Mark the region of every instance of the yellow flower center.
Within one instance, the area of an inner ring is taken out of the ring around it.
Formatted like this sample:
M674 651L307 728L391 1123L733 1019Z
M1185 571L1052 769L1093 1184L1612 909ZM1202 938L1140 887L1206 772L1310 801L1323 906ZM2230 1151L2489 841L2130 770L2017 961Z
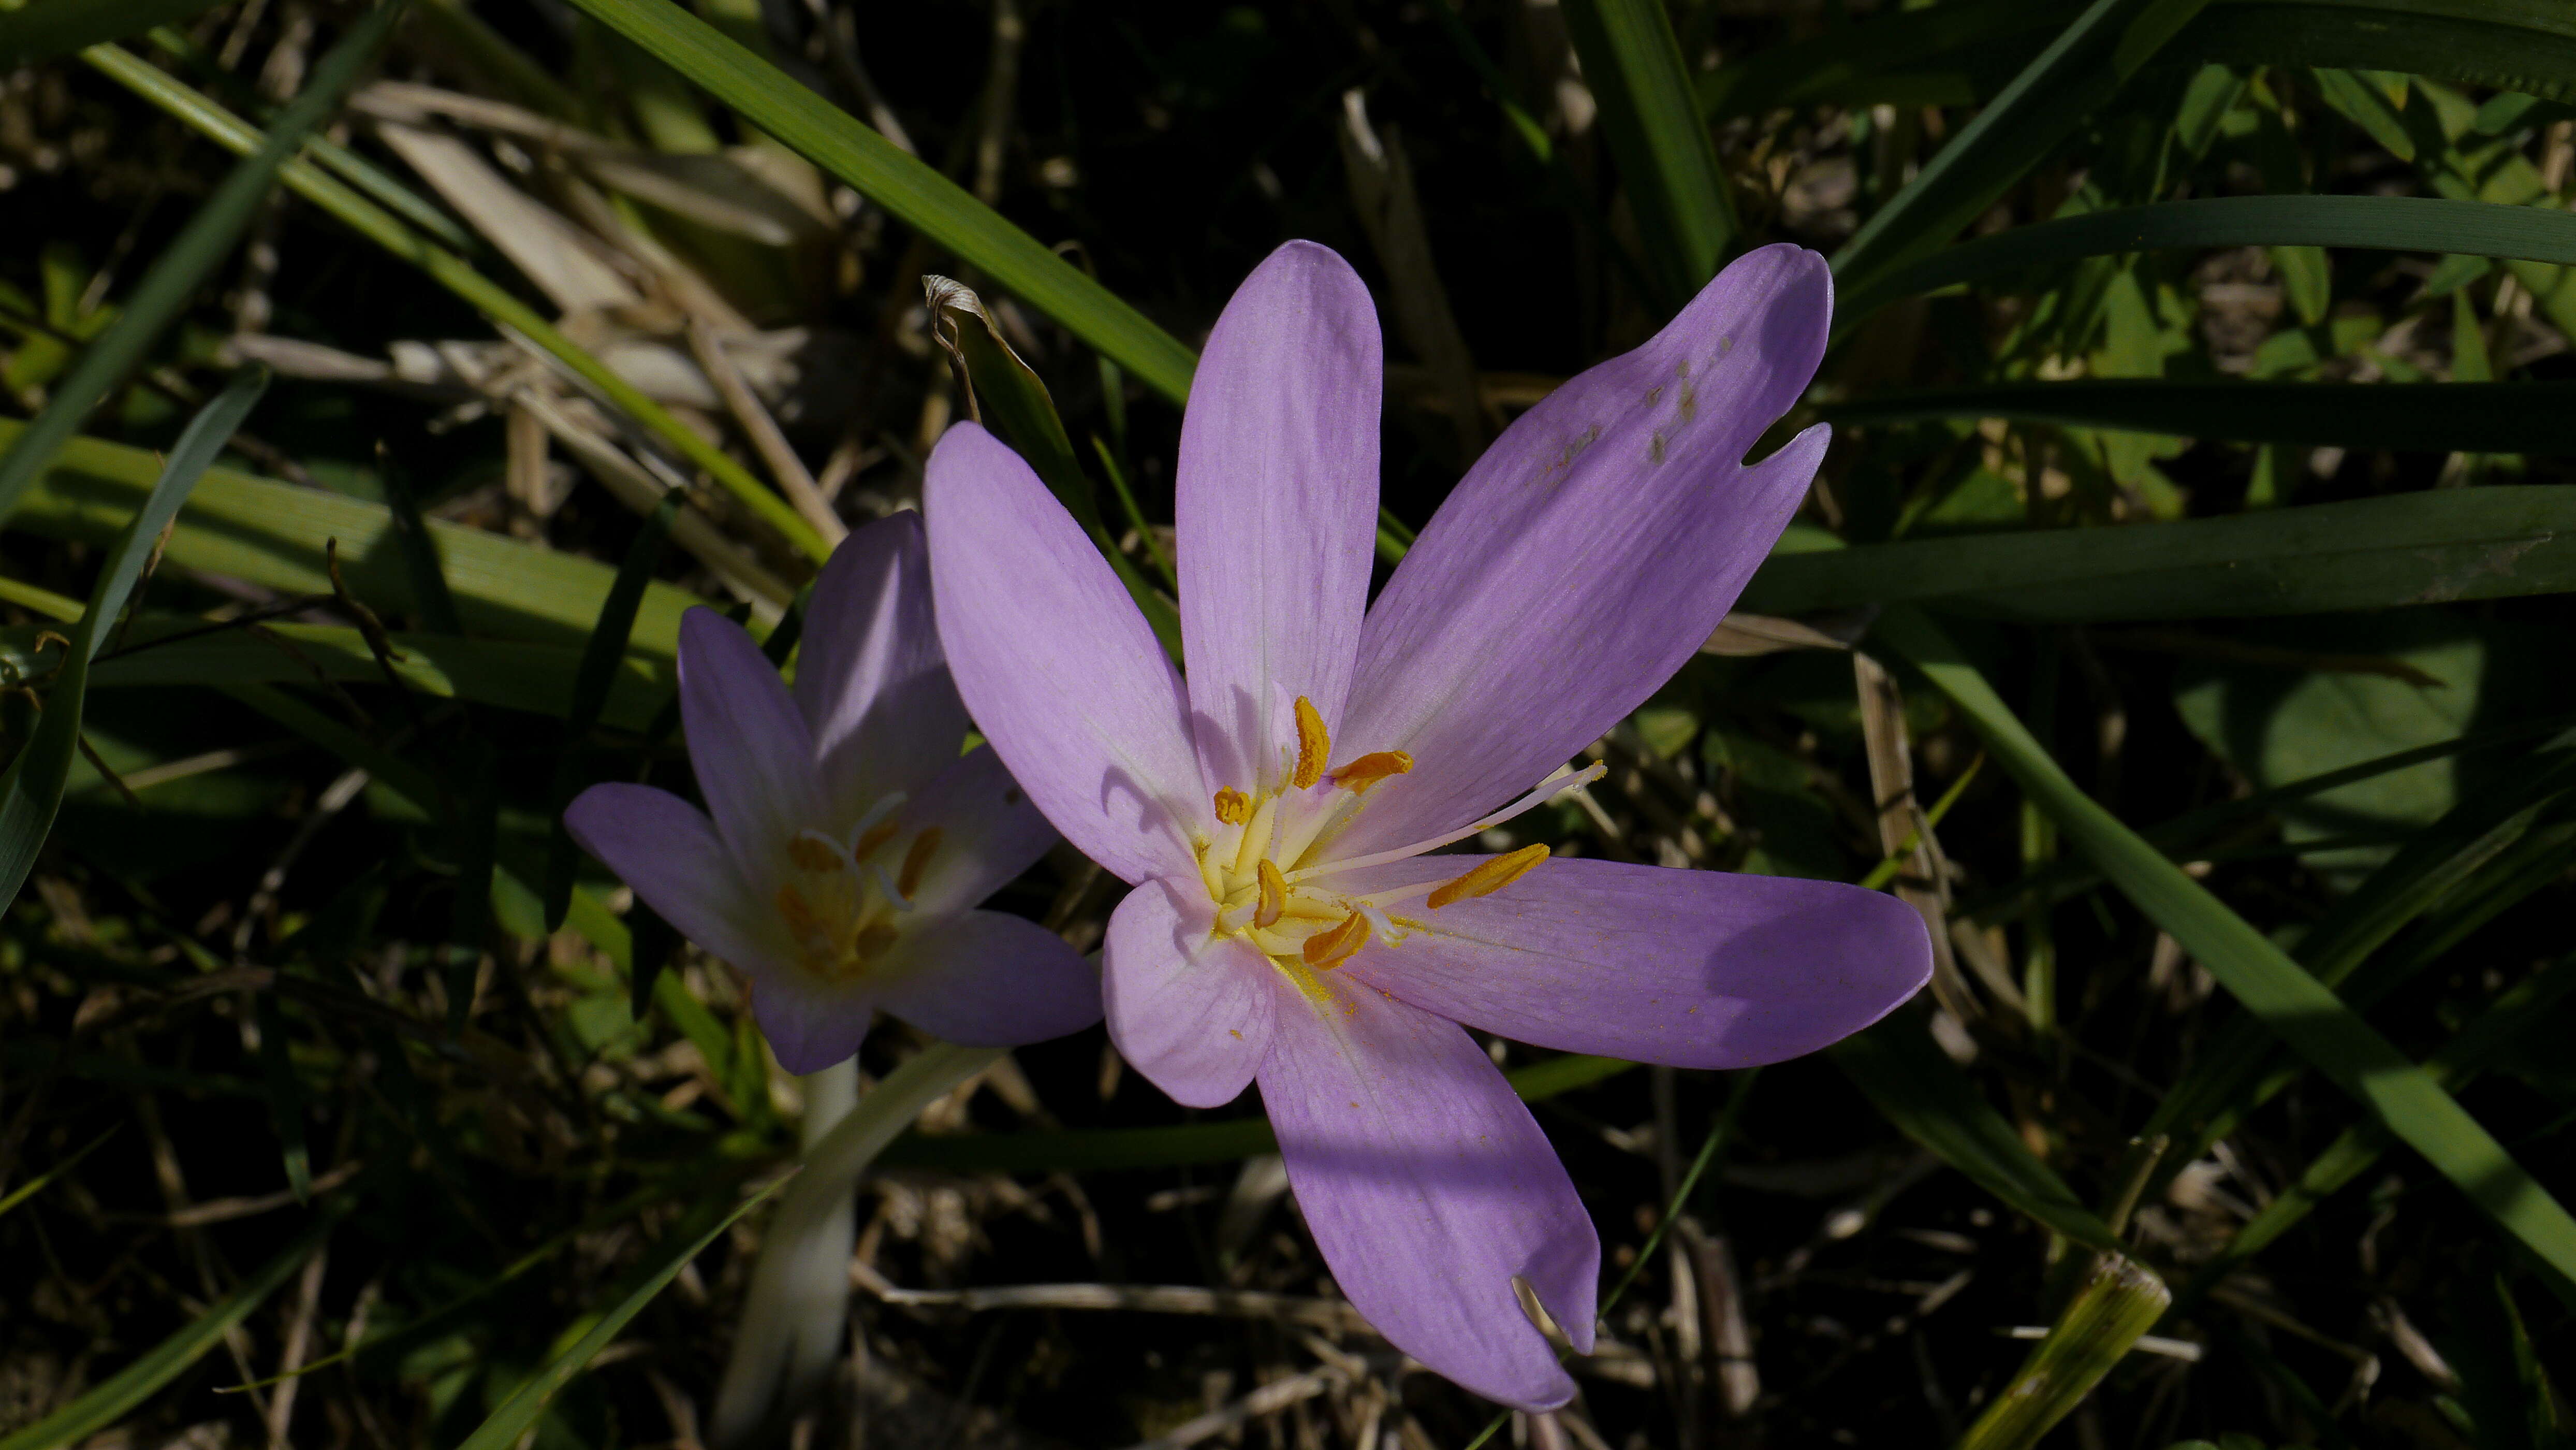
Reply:
M1391 945L1426 922L1389 914L1387 908L1422 896L1431 910L1503 889L1549 857L1549 847L1537 844L1480 861L1456 876L1361 894L1334 888L1331 877L1341 871L1400 860L1452 843L1599 776L1602 767L1556 777L1504 811L1417 845L1345 860L1332 859L1328 848L1363 808L1373 788L1414 768L1412 757L1401 750L1366 753L1328 770L1331 744L1323 719L1308 697L1295 699L1296 742L1280 754L1286 783L1274 789L1221 787L1212 796L1213 831L1194 842L1200 873L1215 909L1215 934L1241 938L1301 980L1342 966L1373 940Z
M815 975L839 982L863 976L894 949L925 873L939 849L943 833L935 826L915 833L897 858L890 849L902 833L895 822L885 819L903 800L898 794L872 808L844 842L812 829L801 831L786 844L787 867L772 901L796 946L803 966ZM887 859L896 863L889 874Z

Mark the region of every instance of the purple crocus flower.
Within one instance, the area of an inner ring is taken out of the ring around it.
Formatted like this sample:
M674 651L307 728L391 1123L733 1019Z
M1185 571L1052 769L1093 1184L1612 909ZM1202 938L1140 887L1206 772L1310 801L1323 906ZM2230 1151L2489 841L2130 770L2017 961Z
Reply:
M1591 1221L1545 1137L1463 1023L1541 1046L1696 1068L1743 1067L1810 1052L1866 1025L1915 992L1930 972L1922 920L1895 899L1842 884L1551 858L1543 845L1494 856L1429 855L1593 777L1562 765L1638 705L1708 637L1801 500L1829 436L1819 425L1752 467L1739 460L1807 384L1825 344L1831 282L1815 253L1779 245L1741 257L1647 345L1579 376L1520 418L1469 472L1369 608L1381 397L1380 335L1369 294L1331 250L1291 242L1246 280L1210 335L1182 429L1176 499L1185 681L1082 531L1016 455L971 424L950 429L929 462L927 505L939 623L963 696L995 748L1067 838L1135 887L1113 914L1104 957L1108 1028L1124 1055L1182 1104L1218 1106L1256 1078L1307 1223L1346 1295L1395 1344L1476 1393L1532 1410L1565 1403L1572 1383L1516 1298L1520 1280L1580 1351L1593 1343L1599 1249Z
M793 696L743 629L706 608L683 616L679 651L680 697L687 747L712 820L675 795L639 784L609 783L588 788L565 813L571 834L686 936L738 968L751 985L753 1014L786 1070L809 1074L853 1055L879 1007L938 1037L969 1046L1012 1046L1078 1031L1102 1016L1097 975L1063 940L1026 919L972 908L1035 862L1056 836L990 748L960 754L968 726L933 625L920 517L905 512L850 534L813 586Z

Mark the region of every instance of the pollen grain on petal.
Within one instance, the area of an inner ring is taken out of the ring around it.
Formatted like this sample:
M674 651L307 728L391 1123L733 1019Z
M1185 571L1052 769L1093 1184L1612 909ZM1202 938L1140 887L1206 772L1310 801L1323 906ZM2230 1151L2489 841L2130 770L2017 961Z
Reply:
M1296 698L1294 708L1298 742L1292 777L1294 785L1300 789L1310 788L1323 776L1330 749L1329 735L1320 713L1308 697L1301 695Z
M1334 784L1355 794L1363 794L1374 785L1389 777L1409 773L1415 764L1409 753L1398 750L1367 753L1329 772Z
M1508 885L1548 858L1551 849L1544 844L1535 844L1506 854L1489 858L1430 893L1426 903L1434 911L1460 899L1490 895Z
M1286 909L1287 884L1281 871L1265 856L1257 862L1258 907L1253 918L1254 926L1267 929L1277 923Z
M1248 820L1251 809L1251 800L1244 792L1228 787L1215 792L1213 800L1214 812L1219 822L1230 825L1239 825Z
M928 865L940 845L943 833L939 827L930 827L920 833L907 851L899 870L896 885L901 895L909 899L916 893Z
M1314 971L1329 971L1349 960L1369 939L1369 926L1363 915L1355 910L1338 925L1307 938L1302 945L1302 956L1305 966Z

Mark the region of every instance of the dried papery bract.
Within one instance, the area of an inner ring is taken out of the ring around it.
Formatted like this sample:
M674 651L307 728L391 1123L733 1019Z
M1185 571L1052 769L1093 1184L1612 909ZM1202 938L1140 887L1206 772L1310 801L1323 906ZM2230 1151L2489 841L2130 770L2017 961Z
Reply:
M1578 377L1526 414L1473 466L1370 608L1382 380L1375 306L1348 266L1324 247L1292 242L1247 279L1212 332L1184 418L1175 503L1187 676L1177 673L1090 540L1021 459L973 424L951 430L929 464L927 505L942 637L979 727L1065 836L1136 888L1114 912L1103 956L1109 1029L1124 1055L1184 1105L1218 1106L1257 1079L1308 1224L1347 1296L1398 1346L1474 1391L1528 1409L1564 1404L1573 1386L1514 1295L1520 1280L1580 1351L1592 1344L1598 1238L1547 1140L1462 1023L1545 1046L1695 1067L1749 1066L1814 1050L1874 1020L1924 982L1930 953L1920 918L1894 899L1833 883L1667 870L1550 856L1543 846L1492 857L1430 856L1594 779L1562 767L1697 652L1801 499L1826 441L1820 426L1749 468L1743 454L1803 390L1823 347L1831 290L1820 258L1790 246L1743 257L1647 345Z

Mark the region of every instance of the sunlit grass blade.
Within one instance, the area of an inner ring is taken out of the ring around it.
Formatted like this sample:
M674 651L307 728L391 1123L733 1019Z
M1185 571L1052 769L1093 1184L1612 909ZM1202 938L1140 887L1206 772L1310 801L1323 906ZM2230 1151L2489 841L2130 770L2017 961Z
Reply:
M562 752L556 767L550 799L551 830L544 886L544 916L549 932L561 926L571 901L577 852L561 817L580 783L583 753L607 700L610 687L624 658L639 607L682 499L676 491L665 496L629 546L577 668L565 720Z
M887 1164L963 1172L1035 1173L1153 1168L1227 1162L1277 1151L1275 1135L1264 1117L1147 1128L1026 1131L1005 1134L905 1135L886 1147L879 1160ZM1598 1056L1568 1054L1511 1070L1505 1076L1522 1100L1538 1102L1626 1072L1637 1064Z
M166 551L167 563L245 580L288 595L329 594L333 588L325 563L325 545L336 538L343 572L352 589L378 608L414 610L411 581L393 541L391 515L383 505L218 467L205 472ZM434 519L427 524L464 627L480 634L577 646L589 637L614 581L614 570L595 561ZM78 437L64 447L10 522L15 529L95 543L110 542L143 501L161 468L152 451ZM645 591L630 641L631 651L666 659L675 652L679 614L702 599L674 586L653 582ZM0 418L0 446L19 436L27 425Z
M495 323L549 354L681 458L702 469L781 537L819 562L829 547L786 501L725 452L574 341L542 315L453 252L426 239L389 212L310 161L288 161L278 173L286 185L374 243L417 268ZM229 150L248 152L260 134L234 114L164 72L113 45L99 45L82 52L88 64Z
M1749 583L1740 607L1772 615L1902 602L1937 603L1942 609L2038 622L2144 620L2318 613L2576 590L2576 486L2550 485L2426 491L2172 523L1992 534L1773 554ZM2373 390L2388 397L2429 391L2382 387Z
M1191 351L1131 306L930 167L669 0L572 0L581 9L665 63L748 121L859 191L935 243L984 271L992 283L1048 315L1174 403L1185 399L1196 360Z
M1566 0L1562 11L1587 84L1598 102L1604 135L1614 156L1666 311L1675 310L1714 275L1737 230L1731 197L1662 0Z
M2165 249L2201 249L2240 246L2309 245L2525 259L2562 264L2576 263L2576 215L2541 207L2408 197L2320 195L2212 197L2093 212L2021 227L1962 243L1895 269L1837 299L1836 326L1848 327L1888 302L1943 287L2037 267L2060 266L2086 257Z
M461 1445L458 1450L507 1450L534 1425L550 1401L660 1293L678 1273L770 1192L774 1184L751 1195L702 1234L664 1254L638 1286L597 1318L581 1336L506 1400Z
M2456 451L2556 455L2576 454L2576 384L2562 382L2397 384L2377 383L2217 383L2083 379L2049 383L2016 383L1898 392L1827 407L1823 416L1843 426L1991 418L2072 428L2138 431L2228 441L2442 452Z
M240 149L244 156L152 264L106 329L88 345L78 362L53 390L44 408L0 457L0 520L8 519L29 487L90 414L138 366L233 247L279 175L309 133L328 119L382 42L401 9L399 0L367 15L316 65L310 82L264 136L252 131Z
M74 627L32 736L0 778L0 911L16 899L52 826L79 743L84 700L91 664L139 577L164 526L176 515L191 489L268 386L265 369L241 373L193 419L171 451L168 465L103 562L80 622Z
M1960 1441L1960 1450L2027 1450L2073 1410L2159 1318L2171 1297L2164 1283L2149 1269L2117 1254L2103 1257L2081 1289L2010 1382Z
M219 4L223 0L36 0L26 6L0 13L0 71L10 71L74 52L92 44L138 35L160 25L183 22Z
M1986 1101L1975 1084L1937 1047L1919 1014L1904 1011L1829 1048L1830 1055L1890 1123L2017 1212L2074 1241L2112 1253L2121 1248L2118 1238L2023 1141L2010 1124Z
M1948 636L1926 616L1906 606L1882 614L1872 637L1922 671L1958 707L2034 803L2055 819L2066 841L2093 858L2115 885L2289 1047L2366 1107L2490 1217L2562 1278L2576 1282L2576 1220L2443 1088L2433 1074L2404 1055L2271 941L2094 801L2064 773Z
M60 1409L33 1424L0 1439L0 1450L62 1450L114 1425L191 1366L270 1297L291 1276L320 1248L336 1219L327 1215L253 1272L237 1288L175 1334Z
M1866 288L1880 272L1948 243L2050 151L2200 9L2205 0L2095 0L2002 91L1928 161L1905 187L1868 217L1833 259L1836 276L1849 285Z

